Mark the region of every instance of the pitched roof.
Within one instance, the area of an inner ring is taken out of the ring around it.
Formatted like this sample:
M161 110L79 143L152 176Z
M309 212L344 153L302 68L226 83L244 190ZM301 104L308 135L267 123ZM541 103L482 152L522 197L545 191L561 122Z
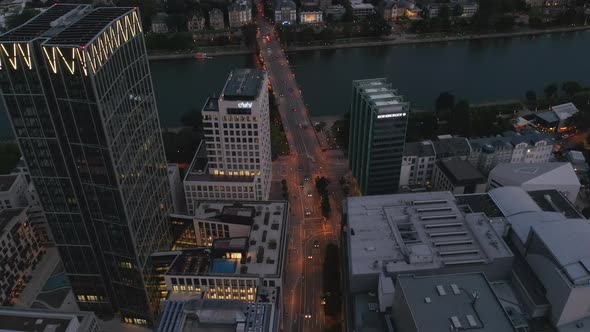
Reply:
M570 162L549 162L547 163L501 163L494 167L490 173L489 177L494 179L505 186L519 186L523 184L541 184L580 185L578 178Z

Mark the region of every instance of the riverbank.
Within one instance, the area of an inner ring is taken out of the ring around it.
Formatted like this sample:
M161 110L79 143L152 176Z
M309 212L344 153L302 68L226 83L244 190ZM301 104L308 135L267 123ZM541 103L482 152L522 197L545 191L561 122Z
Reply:
M368 47L395 45L400 45L447 42L454 41L491 39L530 36L590 30L590 25L585 26L567 27L538 30L531 30L502 33L480 34L475 34L456 36L432 37L408 34L382 40L366 40L358 39L360 41L339 43L339 40L335 40L329 45L290 46L286 48L286 51L291 52L307 51L332 49ZM199 53L205 53L210 56L241 55L254 54L255 50L245 49L237 49L234 45L227 48L221 47L199 50ZM182 52L178 53L149 53L148 58L153 61L197 58L197 52Z
M456 36L435 37L431 37L416 35L403 35L385 40L357 42L342 44L334 43L330 45L301 46L287 47L288 52L332 49L349 48L368 47L392 45L422 44L425 43L435 43L455 41L492 39L539 35L590 30L590 25L586 26L556 28L552 29L536 30L530 30L504 33L482 34L476 34Z

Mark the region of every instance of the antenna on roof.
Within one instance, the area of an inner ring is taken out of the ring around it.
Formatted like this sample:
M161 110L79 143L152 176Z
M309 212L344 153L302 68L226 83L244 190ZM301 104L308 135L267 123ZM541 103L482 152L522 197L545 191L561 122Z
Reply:
M479 293L478 291L474 291L472 294L472 298L473 298L472 303L474 306L475 304L479 298Z

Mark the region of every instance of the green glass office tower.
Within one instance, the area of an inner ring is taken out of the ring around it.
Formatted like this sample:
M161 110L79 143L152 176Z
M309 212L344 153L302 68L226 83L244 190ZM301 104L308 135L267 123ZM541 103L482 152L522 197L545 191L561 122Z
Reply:
M356 179L363 195L390 194L398 191L400 172L409 113L409 103L404 101L402 96L398 94L384 78L353 81L352 98L350 112L349 165L353 175Z
M150 325L159 309L159 295L150 258L152 252L169 249L171 243L167 215L171 200L166 171L166 162L143 34L138 11L133 8L94 8L84 5L58 5L51 7L23 25L0 36L0 85L3 103L45 212L60 255L80 308L106 315L119 312L125 322Z

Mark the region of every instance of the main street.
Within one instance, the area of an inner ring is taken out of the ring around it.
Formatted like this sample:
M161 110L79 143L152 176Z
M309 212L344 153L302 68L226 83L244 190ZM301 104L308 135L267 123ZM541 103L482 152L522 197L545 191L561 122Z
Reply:
M257 40L261 51L261 55L272 85L272 91L277 102L291 151L290 156L273 165L274 181L287 180L290 194L289 199L292 211L289 250L289 264L287 268L287 279L284 290L284 315L282 319L282 330L287 331L323 331L326 324L322 302L323 289L322 284L322 271L326 246L330 243L338 244L340 237L341 207L342 196L338 181L347 171L347 165L340 151L329 151L323 152L319 144L302 95L290 66L286 55L277 39L274 27L264 18L261 4L258 3L259 13L257 21L259 29ZM315 187L316 176L325 176L332 182L327 189L334 193L331 197L332 212L328 221L322 218L319 195Z

